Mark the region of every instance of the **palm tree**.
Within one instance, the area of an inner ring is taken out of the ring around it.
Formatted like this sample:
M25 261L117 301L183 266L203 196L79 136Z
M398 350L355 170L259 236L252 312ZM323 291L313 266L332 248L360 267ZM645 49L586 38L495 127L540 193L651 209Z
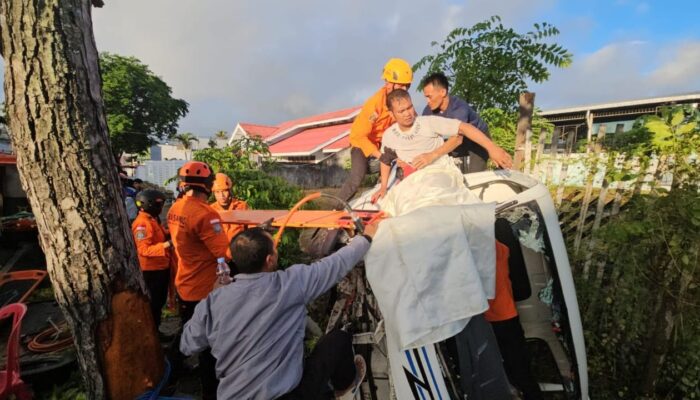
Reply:
M223 140L227 139L228 135L226 131L221 130L217 132L214 137L217 139Z
M182 147L184 148L185 152L185 156L186 160L190 160L189 159L187 154L189 149L191 154L191 150L193 142L199 142L199 139L190 132L185 132L187 133L182 133L174 136L174 139L179 142Z
M215 139L211 138L210 138L208 142L208 146L211 148L216 148L217 146L217 141Z

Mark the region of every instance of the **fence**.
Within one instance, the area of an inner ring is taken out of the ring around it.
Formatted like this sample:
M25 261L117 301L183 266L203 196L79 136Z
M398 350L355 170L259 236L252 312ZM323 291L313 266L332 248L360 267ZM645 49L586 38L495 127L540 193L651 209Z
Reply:
M588 279L591 267L590 254L595 245L594 232L612 216L617 215L633 194L649 191L652 187L669 189L671 182L670 176L660 164L659 159L653 159L644 167L637 158L627 159L623 155L614 160L609 159L610 155L597 145L590 146L585 153L571 153L571 146L561 146L556 134L550 137L541 131L536 144L529 140L532 135L528 135L524 144L524 155L521 169L549 187L558 212L562 232L574 256L582 257L584 261L580 266L584 279Z

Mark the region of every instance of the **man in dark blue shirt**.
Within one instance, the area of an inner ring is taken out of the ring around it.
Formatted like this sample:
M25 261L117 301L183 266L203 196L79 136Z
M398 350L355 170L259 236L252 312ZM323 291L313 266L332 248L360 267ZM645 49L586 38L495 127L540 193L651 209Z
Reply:
M427 104L421 115L438 115L444 117L457 119L461 121L472 125L481 131L490 138L487 124L483 121L475 110L463 100L454 96L448 95L449 85L448 79L443 73L437 72L425 77L421 83ZM486 163L488 159L488 152L482 147L465 137L463 143L449 155L456 157L464 157L469 156L469 161L466 173L485 171L486 167Z

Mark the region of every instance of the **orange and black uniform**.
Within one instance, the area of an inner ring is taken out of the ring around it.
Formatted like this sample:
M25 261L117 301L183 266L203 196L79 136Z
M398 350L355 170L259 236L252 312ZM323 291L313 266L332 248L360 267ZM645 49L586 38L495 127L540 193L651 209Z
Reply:
M139 262L145 281L151 297L150 305L156 327L160 325L161 311L167 299L171 264L171 251L164 246L167 239L167 233L157 218L144 211L140 211L132 224L132 230L136 244Z
M530 357L527 351L524 333L520 323L513 295L513 291L509 274L509 247L497 241L496 246L496 289L495 298L489 301L490 308L484 314L485 318L490 322L502 355L504 368L511 383L523 392L524 400L537 400L542 399L542 394L530 368Z
M211 292L217 279L217 259L226 257L228 246L227 236L223 230L218 213L204 200L194 196L185 196L174 203L168 213L168 224L174 248L178 258L178 268L175 280L175 284L179 299L179 311L183 327L191 319L197 304ZM203 393L202 399L215 399L218 383L215 372L215 359L208 348L199 354L199 370ZM182 359L178 359L174 362L176 371L181 367ZM177 349L180 357L184 357Z
M247 210L248 206L246 202L242 200L233 199L227 208L222 207L218 202L211 203L211 207L217 212L222 211L243 210ZM241 231L244 230L244 226L239 224L223 224L223 228L226 235L229 243L234 236Z
M192 196L187 196L173 204L168 214L168 223L172 240L178 259L178 269L175 282L179 297L185 301L196 302L204 298L210 293L217 278L216 274L217 258L225 257L228 247L228 242L217 212L208 205L205 201Z
M365 103L351 126L349 137L351 146L351 170L349 178L344 184L339 193L340 198L347 201L355 194L368 170L368 163L370 156L380 148L381 140L385 130L395 122L386 105L387 89L383 87L370 97Z

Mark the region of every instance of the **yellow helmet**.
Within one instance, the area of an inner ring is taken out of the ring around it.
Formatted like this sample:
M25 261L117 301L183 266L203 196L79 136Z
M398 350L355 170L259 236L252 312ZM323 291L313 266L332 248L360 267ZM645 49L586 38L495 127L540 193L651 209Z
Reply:
M226 175L222 173L217 173L213 182L212 191L219 191L230 190L232 187L232 180Z
M387 82L399 84L411 84L413 75L411 67L407 61L397 58L392 58L384 66L382 77Z

